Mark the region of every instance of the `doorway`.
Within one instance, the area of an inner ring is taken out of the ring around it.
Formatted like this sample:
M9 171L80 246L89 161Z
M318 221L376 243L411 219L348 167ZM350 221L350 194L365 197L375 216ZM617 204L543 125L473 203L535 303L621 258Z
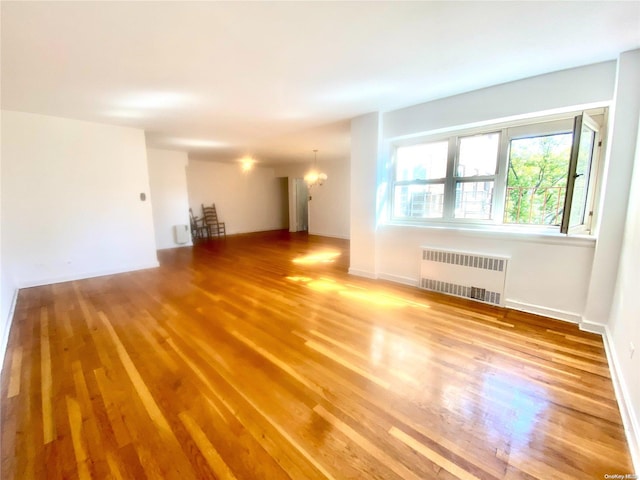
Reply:
M309 223L308 194L309 194L307 185L303 178L289 178L289 200L290 210L289 214L290 218L289 225L290 225L289 232L308 231Z

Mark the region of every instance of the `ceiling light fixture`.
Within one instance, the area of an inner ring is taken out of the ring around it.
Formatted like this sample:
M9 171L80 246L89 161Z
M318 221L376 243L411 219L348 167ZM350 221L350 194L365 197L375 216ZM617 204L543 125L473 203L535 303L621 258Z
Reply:
M254 159L250 157L245 157L240 160L241 164L242 171L246 173L252 170L255 163Z
M313 150L314 154L314 161L312 169L303 177L309 188L317 185L321 186L328 177L325 173L320 172L317 168L317 155L318 149Z

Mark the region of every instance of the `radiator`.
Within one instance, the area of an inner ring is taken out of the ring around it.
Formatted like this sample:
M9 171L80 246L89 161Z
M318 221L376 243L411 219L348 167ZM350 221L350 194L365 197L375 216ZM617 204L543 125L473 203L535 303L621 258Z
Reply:
M176 244L184 244L188 243L190 237L189 228L187 225L174 225L173 230L174 228L174 236Z
M496 305L504 305L504 292L507 266L509 257L467 252L454 251L428 247L422 247L419 286L424 289L451 295L473 299L479 301Z

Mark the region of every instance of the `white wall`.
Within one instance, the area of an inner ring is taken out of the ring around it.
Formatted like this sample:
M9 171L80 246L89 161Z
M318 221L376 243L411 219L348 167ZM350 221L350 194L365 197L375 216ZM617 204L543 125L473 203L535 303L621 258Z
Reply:
M147 149L147 154L149 169L149 177L155 234L156 248L161 249L192 245L191 239L185 244L176 243L173 227L177 225L185 225L189 228L189 216L188 211L189 207L186 170L188 162L188 156L186 152L152 149Z
M312 199L309 203L309 233L316 235L349 239L350 227L350 167L349 158L342 160L318 162L318 169L327 174L328 178L322 186L316 186L311 188L309 193ZM285 165L275 167L275 174L279 177L302 178L310 168L310 164L302 163Z
M50 283L157 266L147 167L144 131L19 112L2 111L2 256L5 279L19 287ZM143 192L148 196L144 203L138 196Z
M273 168L255 167L250 172L243 172L238 163L224 163L190 159L187 168L187 177L189 204L197 216L202 216L202 204L208 205L215 203L219 219L226 224L227 234L245 233L288 228L288 220L284 213L283 182L275 176Z
M376 224L385 206L375 203L376 185L383 190L383 200L388 202L385 186L388 176L386 168L390 168L388 143L395 138L421 135L429 131L442 131L456 127L479 125L493 121L526 117L541 111L557 111L578 105L605 104L613 100L616 75L616 61L598 64L549 74L496 86L383 114L381 130L377 137L375 114L352 120L352 201L351 272L371 276L376 276L416 285L419 273L419 246L424 245L441 246L476 252L511 255L507 279L506 298L508 306L576 322L580 322L584 310L594 254L595 240L570 240L559 235L551 239L538 236L523 236L504 233L475 233L457 229L444 229Z
M588 300L584 311L585 323L595 330L602 331L600 327L608 322L618 267L618 257L622 244L631 175L633 165L640 108L640 50L622 53L618 62L615 96L615 101L610 120L610 132L607 153L606 175L603 183L604 187L602 199L600 220L596 233L598 237L591 280L588 292Z
M631 156L635 159L626 218L626 224L622 238L622 252L620 258L617 281L615 285L615 294L606 334L612 366L614 382L617 382L621 408L636 472L640 471L640 296L637 291L640 284L640 128L636 128L635 140L635 149ZM636 348L632 357L630 349L631 343ZM640 69L640 58L636 56L636 66ZM640 111L636 110L636 120L640 122Z
M384 138L390 138L464 125L469 125L543 111L599 102L613 99L616 71L616 61L606 62L552 73L495 86L386 113L384 117Z
M309 205L309 233L313 234L348 239L350 232L350 200L349 196L350 170L349 159L343 161L321 162L320 169L329 176L322 186L312 186L309 192L311 199Z
M376 242L377 200L378 158L380 150L380 114L372 113L352 119L351 128L351 149L350 182L351 199L350 206L350 262L349 273L374 278L379 274L376 263Z

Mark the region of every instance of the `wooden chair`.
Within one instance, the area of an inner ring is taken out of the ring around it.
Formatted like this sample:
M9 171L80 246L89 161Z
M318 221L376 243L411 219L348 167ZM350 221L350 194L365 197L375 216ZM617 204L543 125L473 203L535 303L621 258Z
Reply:
M223 235L226 239L226 229L225 222L219 221L216 209L214 204L210 207L206 207L202 203L202 207L204 223L209 230L209 235L214 236L212 235L218 236Z
M210 236L210 231L208 227L205 223L204 218L195 217L191 208L189 208L190 224L191 228L191 232L193 243L200 239L209 238Z

